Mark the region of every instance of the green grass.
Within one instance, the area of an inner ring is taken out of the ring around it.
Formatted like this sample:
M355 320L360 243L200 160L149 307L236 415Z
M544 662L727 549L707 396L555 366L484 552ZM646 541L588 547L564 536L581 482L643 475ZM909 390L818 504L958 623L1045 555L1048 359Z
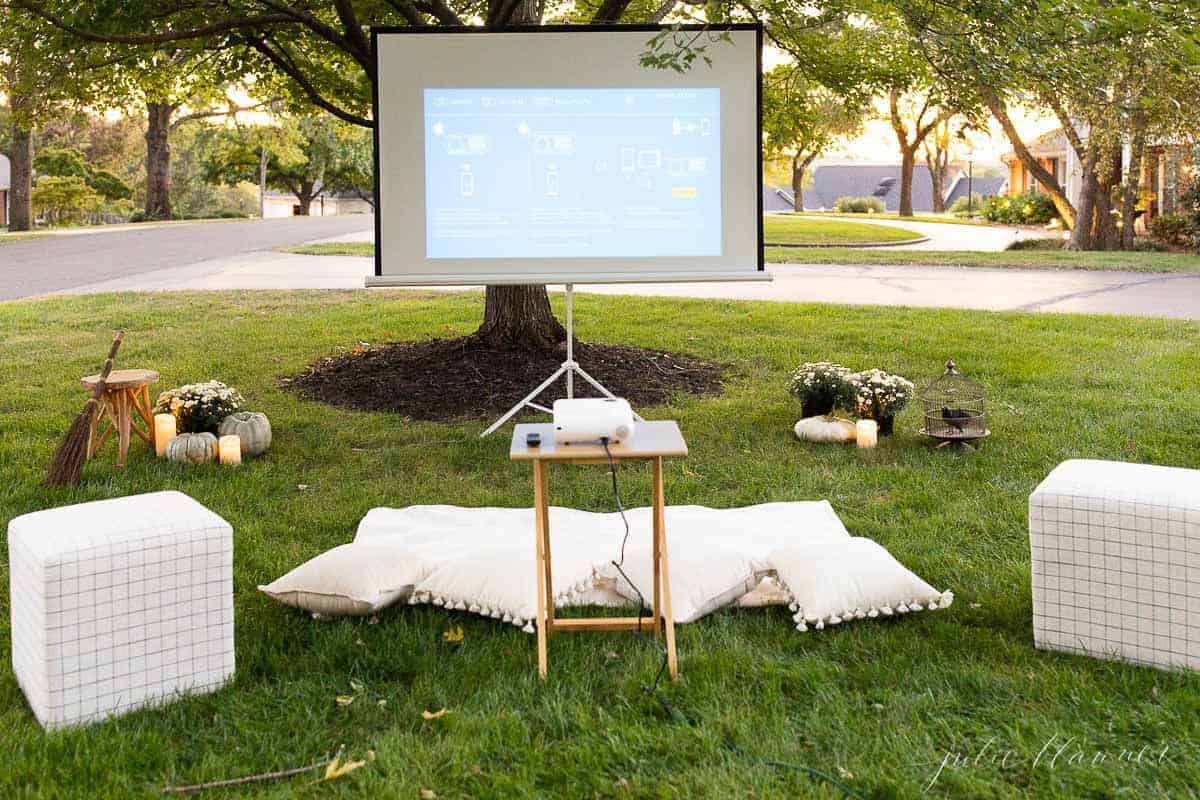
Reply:
M945 797L1186 797L1199 782L1200 677L1037 651L1032 643L1026 496L1055 464L1069 457L1092 457L1200 467L1199 325L1146 319L580 296L576 315L581 338L685 351L729 362L736 368L725 396L642 410L652 418L679 418L692 455L667 467L668 501L723 506L827 497L854 535L871 537L938 588L952 588L958 599L949 610L798 634L784 609L725 611L679 629L681 680L664 692L691 723L670 722L640 688L659 666L655 647L630 635L563 636L551 640L549 681L537 681L534 637L468 614L404 605L368 619L317 622L268 600L254 588L352 535L368 508L423 503L517 506L530 504L529 469L509 462L507 436L478 439L483 422L439 425L325 407L281 391L275 379L356 343L463 334L477 326L483 304L480 294L357 292L120 294L0 304L0 521L50 506L163 489L184 490L229 520L235 528L236 677L226 689L79 730L44 733L33 719L9 669L0 670L0 797L152 797L162 786L231 777L311 762L343 742L355 758L373 749L378 759L332 786L311 786L311 776L211 796L413 798L429 788L440 797L839 797L837 789L775 761L821 769L872 798L918 798L948 754L962 754L927 794ZM76 379L95 370L117 326L130 330L119 362L161 371L160 389L210 377L226 380L272 418L276 441L268 455L237 470L173 465L152 459L138 443L125 469L111 468L111 449L89 465L80 488L50 491L39 486L45 465L84 398ZM916 412L902 414L896 435L873 451L797 444L789 431L799 411L784 389L790 370L803 360L832 359L857 367L880 366L923 382L951 355L990 390L994 436L974 455L936 449L918 437ZM554 471L554 503L609 511L611 500L602 468ZM644 503L650 476L633 467L622 472L625 501ZM0 585L0 651L9 648L8 589ZM1074 743L1053 765L1039 750L1068 738ZM461 624L466 640L455 650L441 642L444 630ZM350 707L335 704L353 679L365 687ZM1118 758L1144 747L1156 755L1136 764ZM420 712L444 707L452 713L424 722Z
M8 243L33 239L44 237L49 234L37 232L9 232L7 228L0 228L0 245Z
M373 257L375 248L373 242L325 242L278 248L279 251L296 254L322 256L354 256Z
M767 244L834 245L879 243L901 243L920 240L921 236L910 231L889 226L858 222L849 222L842 219L823 219L777 215L764 216L764 237Z
M899 250L840 248L816 248L800 250L768 247L765 252L766 262L773 263L926 266L1123 271L1149 273L1200 273L1200 255L1176 253L1139 252L1090 252L1030 250L1015 250L995 252L965 251Z

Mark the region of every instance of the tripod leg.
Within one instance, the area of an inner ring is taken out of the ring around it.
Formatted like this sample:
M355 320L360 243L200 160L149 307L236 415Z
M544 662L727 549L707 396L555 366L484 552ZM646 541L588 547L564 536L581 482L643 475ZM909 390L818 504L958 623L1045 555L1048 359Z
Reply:
M554 373L482 433L480 434L481 438L489 435L499 428L531 402L562 375L566 370L566 366L560 366Z

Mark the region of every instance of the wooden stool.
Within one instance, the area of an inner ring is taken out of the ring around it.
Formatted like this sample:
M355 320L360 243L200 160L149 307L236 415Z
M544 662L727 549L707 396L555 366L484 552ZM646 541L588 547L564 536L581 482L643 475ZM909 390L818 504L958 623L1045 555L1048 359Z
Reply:
M132 432L136 434L154 449L154 429L151 404L149 396L149 386L159 380L159 374L153 370L135 369L120 369L111 372L100 400L100 406L92 422L87 455L90 460L116 429L118 437L119 459L115 466L123 466L127 456ZM99 374L81 378L82 386L91 393L99 381ZM134 411L145 424L145 431L134 422ZM107 423L101 431L101 422Z

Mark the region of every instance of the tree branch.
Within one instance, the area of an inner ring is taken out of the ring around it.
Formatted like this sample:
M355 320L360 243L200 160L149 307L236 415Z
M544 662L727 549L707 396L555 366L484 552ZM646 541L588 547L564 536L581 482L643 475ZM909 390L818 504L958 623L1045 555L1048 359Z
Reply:
M631 0L602 0L602 3L592 18L590 22L594 24L603 23L615 23L619 21L624 12L630 4Z
M224 20L210 25L183 31L174 31L155 34L129 35L107 34L97 34L70 24L62 18L43 9L31 0L10 0L11 4L48 22L55 27L85 41L100 43L135 45L153 45L206 38L217 34L295 22L290 18L279 14Z
M247 37L246 42L253 49L261 54L271 63L294 81L313 104L327 111L343 121L366 128L374 128L374 122L367 118L359 116L345 110L324 98L307 77L281 53L274 50L266 39L259 37L255 38Z

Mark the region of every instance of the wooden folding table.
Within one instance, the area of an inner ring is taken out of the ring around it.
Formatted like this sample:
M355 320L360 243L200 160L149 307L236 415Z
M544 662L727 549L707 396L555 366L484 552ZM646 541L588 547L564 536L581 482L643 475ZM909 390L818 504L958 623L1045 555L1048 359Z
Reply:
M653 576L653 615L615 618L556 619L553 598L551 548L549 524L548 463L608 465L608 457L601 444L555 444L553 424L519 424L515 425L509 457L516 461L532 461L535 511L535 542L536 546L538 666L541 679L547 676L547 637L552 632L635 630L651 628L656 636L665 633L669 674L674 681L678 674L669 577L663 478L663 458L686 456L689 450L675 421L645 421L637 424L633 435L627 440L609 447L614 462L633 461L650 461L652 466ZM539 447L529 447L526 442L529 433L538 433L542 439Z

